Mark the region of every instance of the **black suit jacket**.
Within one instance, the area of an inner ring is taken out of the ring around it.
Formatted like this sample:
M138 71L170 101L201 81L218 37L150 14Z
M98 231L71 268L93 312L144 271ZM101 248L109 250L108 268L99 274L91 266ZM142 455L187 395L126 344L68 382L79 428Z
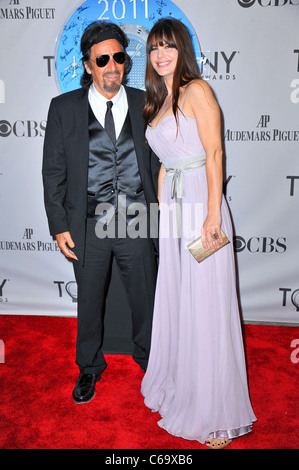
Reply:
M75 245L74 252L81 263L83 263L85 242L85 227L87 203L88 167L89 158L88 103L88 90L81 88L74 91L66 93L52 99L48 115L44 144L42 173L43 177L45 206L51 235L55 235L66 231L70 232ZM125 87L127 95L129 112L131 120L133 137L140 174L147 203L157 203L157 183L160 164L158 158L151 151L145 141L144 134L144 123L142 115L144 103L144 92L130 87ZM158 246L157 239L153 239L156 250Z

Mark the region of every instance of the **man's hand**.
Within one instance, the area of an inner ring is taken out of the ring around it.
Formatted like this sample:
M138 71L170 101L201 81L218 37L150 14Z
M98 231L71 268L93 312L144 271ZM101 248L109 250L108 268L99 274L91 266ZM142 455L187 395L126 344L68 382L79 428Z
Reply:
M74 253L72 252L70 248L74 248L75 245L71 237L70 232L65 232L55 235L55 236L58 246L63 254L68 258L73 258L71 259L79 260L78 259Z

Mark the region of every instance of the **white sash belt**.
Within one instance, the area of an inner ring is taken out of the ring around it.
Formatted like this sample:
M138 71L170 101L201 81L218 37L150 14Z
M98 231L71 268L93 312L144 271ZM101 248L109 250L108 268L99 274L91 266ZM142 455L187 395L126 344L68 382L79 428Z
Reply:
M167 176L172 176L171 189L171 198L176 200L177 204L177 234L179 238L181 235L181 221L182 199L184 196L184 173L193 171L205 166L205 162L206 156L202 155L192 158L191 160L186 158L186 159L175 162L172 166L167 168L164 163L166 171Z

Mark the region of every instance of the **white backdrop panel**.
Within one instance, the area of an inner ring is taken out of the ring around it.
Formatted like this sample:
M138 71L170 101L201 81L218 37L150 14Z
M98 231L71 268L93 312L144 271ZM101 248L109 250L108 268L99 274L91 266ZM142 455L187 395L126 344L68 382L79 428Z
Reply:
M203 56L203 78L208 80L218 99L223 115L223 134L225 153L225 189L235 229L235 246L240 300L244 321L299 323L298 228L299 177L298 160L299 128L299 47L298 36L299 0L233 0L226 2L219 0L133 0L94 0L102 14L105 7L113 21L113 10L118 19L124 10L136 6L136 16L144 14L146 5L152 24L160 15L167 16L177 7L190 22L199 40ZM0 312L5 314L59 315L76 316L76 288L71 264L63 258L49 234L43 203L41 172L43 138L50 99L61 92L55 74L56 50L62 27L78 6L87 4L70 0L46 0L42 3L36 0L0 0L1 70L0 77ZM79 13L84 19L84 8Z

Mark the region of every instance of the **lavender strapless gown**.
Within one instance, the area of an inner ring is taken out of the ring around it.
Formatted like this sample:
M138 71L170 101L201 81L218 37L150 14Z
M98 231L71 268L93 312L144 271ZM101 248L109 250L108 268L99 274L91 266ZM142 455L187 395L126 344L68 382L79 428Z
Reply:
M173 175L166 175L162 188L159 237L160 253L153 322L151 350L148 367L140 389L147 407L160 413L162 419L157 423L172 435L203 443L209 438L237 437L251 431L252 423L256 420L249 398L246 369L235 283L235 269L232 243L224 247L199 265L185 246L200 235L201 226L194 231L200 214L201 224L206 218L208 193L205 166L184 172L184 195L181 206L182 228L181 240L173 235L173 220L176 226L176 211L167 210L174 202L171 196ZM151 147L165 166L173 168L187 164L196 157L203 161L205 153L198 134L196 119L180 115L178 133L174 116L167 116L154 128L148 127L146 137ZM222 228L232 242L232 227L227 203L223 197L221 206Z

